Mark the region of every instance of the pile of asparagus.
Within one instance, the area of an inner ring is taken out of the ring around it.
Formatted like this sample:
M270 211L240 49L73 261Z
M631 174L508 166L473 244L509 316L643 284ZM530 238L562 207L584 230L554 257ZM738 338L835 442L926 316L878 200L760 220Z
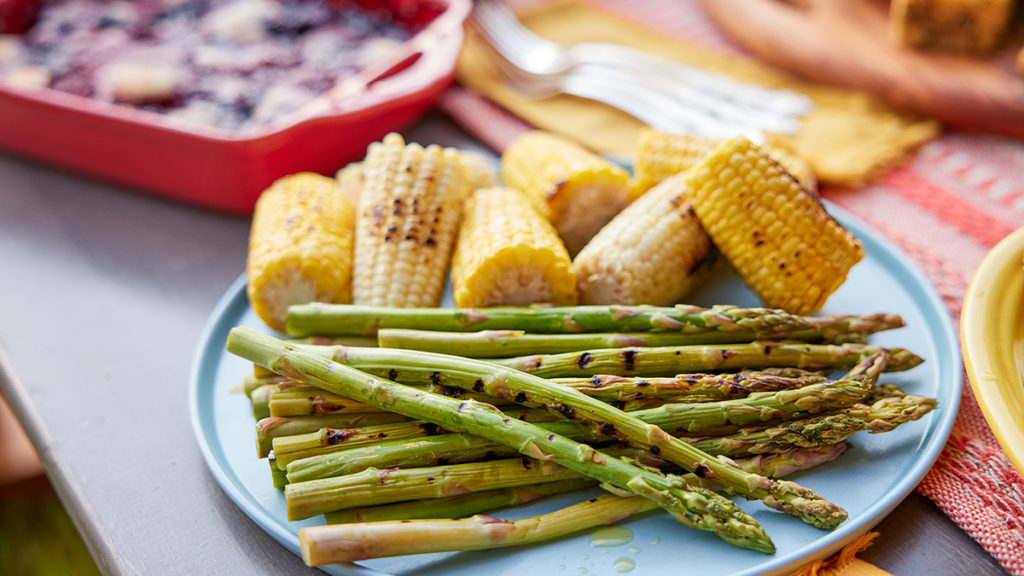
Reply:
M473 309L404 309L314 304L290 308L287 341L242 326L231 331L226 348L258 366L244 386L253 404L259 456L269 458L276 486L284 488L289 520L324 515L327 525L302 529L299 540L306 563L316 565L406 554L487 548L540 541L610 523L660 507L682 524L710 532L739 547L773 554L774 544L759 524L726 496L749 498L828 531L845 521L847 512L815 492L780 477L834 460L848 448L847 439L858 431L884 432L929 413L937 402L877 383L881 372L911 369L923 360L907 350L868 345L868 335L904 325L897 315L806 317L765 308L602 306ZM486 512L598 484L608 493L555 512L511 522L487 516ZM350 345L374 338L380 347Z

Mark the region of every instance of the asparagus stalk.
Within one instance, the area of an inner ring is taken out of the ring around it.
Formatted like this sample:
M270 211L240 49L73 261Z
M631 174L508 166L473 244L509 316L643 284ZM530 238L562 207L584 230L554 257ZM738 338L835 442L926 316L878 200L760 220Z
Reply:
M798 321L791 319L792 329L782 323L769 329L721 329L693 331L684 330L619 333L595 332L560 334L530 333L524 330L483 330L472 332L457 332L400 328L380 328L377 334L378 344L383 347L446 353L457 350L461 356L479 358L495 358L539 354L554 354L604 348L657 347L751 342L760 339L818 342L838 340L845 342L862 342L870 332L903 326L902 318L890 315L875 315L862 317L851 316L818 318L802 317Z
M665 404L657 408L634 412L632 415L646 422L661 422L661 428L675 434L690 434L719 429L727 425L746 426L781 420L789 420L808 415L833 411L851 406L867 397L872 391L879 375L887 364L887 354L884 350L862 360L841 380L813 384L800 388L770 392L753 393L745 398L710 403L681 403Z
M909 395L904 396L893 396L880 399L870 406L866 411L860 412L863 428L872 433L878 433L887 432L906 422L919 419L934 409L937 405L937 401L932 398Z
M463 551L515 545L523 545L554 539L594 527L614 524L625 518L657 508L657 503L639 496L625 498L609 494L602 494L596 498L550 513L511 522L487 516L478 515L457 520L409 520L348 524L337 524L303 528L299 535L301 552L307 565L314 566L392 556L447 551Z
M406 349L445 353L458 352L460 356L476 358L491 358L510 357L533 354L552 354L604 348L655 347L749 342L755 340L754 332L738 331L683 332L586 333L560 334L528 333L521 330L488 330L473 332L452 332L417 330L393 328L381 328L378 332L378 343L381 347Z
M484 439L463 434L442 434L423 438L393 440L357 448L349 448L322 455L298 459L286 458L288 481L294 483L354 473L368 467L383 468L398 466L426 466L465 462L513 455L511 449ZM581 422L562 420L548 423L538 423L539 427L577 441L592 444L607 442ZM701 443L690 441L696 447L707 446L709 455L723 454L722 448L733 448L733 453L743 450L749 455L750 448L757 446L744 439L732 439L727 437ZM634 412L648 422L657 421L661 417L671 417L678 421L682 411L655 411ZM839 382L851 388L848 405L865 395L863 387L858 390L855 383ZM318 447L323 438L329 438L338 431L324 430L317 433L319 438L309 435L309 443ZM749 414L734 406L730 409L721 409L708 412L714 419L734 411L744 416ZM863 428L860 424L861 419L850 416L846 437ZM792 447L778 439L770 441L766 439L761 441L774 447L773 453ZM826 395L833 391L820 389L807 392L807 396ZM804 442L801 447L813 447L818 445ZM801 403L801 397L785 407ZM706 412L696 412L695 417L706 416ZM810 406L811 411L821 405L816 403ZM767 433L763 430L758 431L764 437ZM754 406L761 404L755 401Z
M839 413L791 421L767 428L746 428L735 434L722 437L695 438L689 441L695 446L711 454L739 457L762 453L775 452L793 447L811 447L828 445L843 442L857 432L864 430L874 433L887 432L906 422L917 420L932 411L937 404L935 399L909 395L884 398L869 406L858 405Z
M711 370L731 370L764 368L778 366L795 366L801 368L850 368L862 359L880 351L881 347L858 344L830 345L763 341L741 344L647 348L598 349L577 353L526 356L491 360L495 364L547 378L590 376L600 374L611 374L629 376L651 376ZM898 348L890 348L886 371L905 371L920 364L923 360L911 352Z
M352 460L359 463L370 451L375 455L387 454L386 458L369 464L376 467L396 466L406 460L410 462L426 462L427 456L452 462L471 460L489 452L502 454L501 445L459 434L447 434L409 440L410 436L417 433L413 423L402 424L403 433L394 434L395 427L389 427L391 442L385 447L378 445L366 446L360 454L349 443L330 453L319 451L322 447L336 445L353 436L351 431L322 430L315 433L280 439L274 445L279 462L287 466L289 481L294 482L352 473ZM671 433L713 430L729 424L745 426L851 406L866 396L871 384L855 380L843 380L772 393L756 393L746 398L701 404L667 404L657 408L633 412L629 414ZM595 443L601 440L584 423L566 420L537 424L541 428L580 442ZM733 444L744 445L742 441L721 441L726 447ZM396 440L396 436L410 445L407 450ZM536 421L535 414L519 413Z
M906 422L919 419L931 411L937 403L934 399L917 396L883 398L871 406L856 405L838 413L790 421L768 427L743 427L737 432L724 436L689 438L682 438L709 455L735 458L784 451L795 447L810 448L840 443L859 431L867 430L873 433L889 431ZM368 440L359 444L340 443L332 452L300 458L289 456L285 461L289 475L297 481L340 475L338 462L344 461L345 453L354 451L356 445L374 445L376 433L368 430ZM459 451L463 441L460 434L444 434L427 437L420 423L408 422L401 425L410 432L401 432L394 437L411 438L410 444L428 443L438 458L453 461L461 459ZM545 429L578 441L590 443L599 442L599 437L583 424L575 421L562 420L536 424ZM665 423L653 419L657 414L640 412L641 416L652 417L649 422L668 427ZM359 440L357 433L348 439ZM496 449L501 445L492 444Z
M289 520L299 520L337 510L424 499L438 498L488 490L530 485L579 478L577 473L553 462L520 457L500 460L418 468L386 469L367 468L357 473L342 476L289 484L284 487Z
M770 507L783 511L823 529L835 528L847 518L845 511L813 492L792 482L777 481L744 472L729 462L713 458L681 440L672 437L662 429L573 390L523 372L482 361L427 352L376 348L350 348L339 346L333 348L333 357L340 362L366 370L379 370L389 365L400 371L416 368L463 374L455 384L496 397L533 405L538 405L591 426L600 434L615 438L638 448L646 449L688 470L715 476L725 489L750 499L760 500ZM884 368L887 354L880 353L869 358L872 371L876 374ZM304 349L323 355L331 353L332 347L305 347ZM472 385L468 384L466 376L478 378Z
M308 389L309 387L296 382L292 382L285 379L262 385L252 390L249 394L250 401L254 418L258 420L264 418L271 416L270 404L273 394L296 387Z
M514 455L507 446L474 436L454 433L425 437L393 440L354 448L349 447L325 454L298 459L289 459L286 463L289 482L299 482L354 473L365 467L421 466L438 465ZM582 443L595 444L606 441L579 423L564 420L537 424L539 428Z
M412 505L407 502L330 512L323 515L327 524L416 519L461 518L510 506L526 503L544 496L573 491L596 485L592 479L582 477L577 480L569 480L507 489L491 490L449 497L419 501ZM833 446L804 449L796 449L776 454L762 455L752 458L737 460L737 464L745 470L768 476L780 476L815 467L833 460L843 453L850 445L838 444ZM691 474L683 476L690 482L701 484L704 480Z
M782 311L759 308L743 309L727 306L704 308L692 306L661 307L639 306L585 306L563 307L537 306L466 309L446 308L398 308L312 303L290 307L287 322L287 333L297 336L314 334L324 336L347 335L376 335L379 329L394 328L447 331L496 330L526 330L531 332L558 333L665 330L696 331L732 330L774 334L780 330L808 329L814 327L809 321Z
M552 379L555 383L575 389L588 396L607 402L622 402L650 397L683 402L699 402L724 400L743 397L753 393L798 388L827 380L824 376L809 374L798 376L780 376L758 372L742 372L731 374L683 374L665 378L633 378L609 375L594 376L589 378L562 378Z
M459 401L378 379L344 365L298 349L272 337L244 327L237 327L230 332L227 345L229 351L283 375L311 383L330 391L414 418L421 418L448 429L477 435L515 448L525 455L556 463L602 482L639 495L666 509L682 524L712 532L735 545L769 553L774 552L774 546L759 524L728 500L706 490L690 487L675 477L661 475L618 458L603 455L591 448L538 428L532 424L509 418L493 407L473 401Z
M862 316L828 316L818 317L796 316L781 310L762 308L743 308L721 305L708 308L686 305L667 307L639 306L586 306L564 307L540 306L466 309L446 308L399 308L317 303L289 307L286 331L293 336L377 335L379 329L397 328L457 332L483 330L521 330L540 333L679 331L686 332L750 332L754 339L779 338L795 331L816 331L824 338L852 332L867 333L904 326L900 316L885 314Z
M251 375L247 375L243 383L242 387L247 397L251 398L253 391L265 385L278 384L288 381L287 379L278 375L263 376Z
M331 429L324 431L317 429L310 433L297 434L293 436L281 436L272 440L272 448L279 464L283 468L298 460L329 456L337 452L374 445L386 441L419 439L449 432L428 421L406 421L389 424L348 429ZM504 411L506 417L546 426L559 418L545 410ZM578 432L576 428L552 428L552 433L562 429L577 434L578 442L597 437L584 426L582 432Z
M268 404L269 416L276 417L317 416L362 413L369 413L382 412L379 408L360 403L336 394L327 393L320 389L313 386L299 386L280 391L275 391L270 394Z
M869 389L859 382L844 379L816 384L797 389L774 392L755 393L745 398L710 403L672 403L653 408L631 412L630 415L647 423L656 422L664 430L674 435L714 433L734 427L742 427L788 420L803 416L833 411L854 405L867 396Z
M383 441L405 440L449 433L435 424L423 421L405 421L395 423L357 428L334 429L330 428L319 429L312 432L287 436L279 436L272 441L273 452L279 465L283 468L295 460L308 458L319 455L326 455L344 450L379 444Z
M850 406L864 398L873 380L865 383L858 379L861 373L853 372L844 380L816 384L801 388L773 393L756 393L745 398L702 404L666 404L659 407L631 412L631 416L671 433L716 434L724 430L731 434L735 427L761 424L839 409ZM347 430L320 430L311 433L275 439L273 446L280 466L291 466L294 462L327 455L371 443L378 439L405 440L444 432L420 423L401 423L363 431ZM581 442L595 442L596 438L585 425L566 422L544 423L542 415L532 411L518 411L509 415L537 423L542 428ZM309 473L314 477L337 474L330 458L323 461L307 461L300 468L309 470L293 472L297 478ZM444 439L436 439L429 445L445 458L460 459L461 441L453 441L452 446L443 446ZM865 360L861 366L872 366L874 377L884 364L877 356L873 361ZM738 440L735 445L745 445ZM726 439L724 445L731 446Z
M568 535L598 526L613 524L637 514L655 509L656 503L637 496L622 497L611 494L603 494L595 498L549 513L512 522L479 515L457 520L423 520L409 519L317 526L300 529L300 545L305 563L311 566L411 554L484 549L535 543ZM795 452L750 460L746 465L760 472L787 473L829 461L843 452L845 444L811 452ZM443 509L445 516L462 515L475 499L486 497L481 493L459 497L458 509ZM386 510L389 515L401 514L404 508L408 514L416 514L415 507L406 503ZM700 478L688 475L691 482L703 482ZM344 519L331 514L330 519Z
M273 486L277 489L283 489L288 483L286 475L277 464L273 457L267 459L271 474Z
M337 524L394 520L451 518L461 518L484 512L531 502L546 496L570 492L594 486L596 481L581 476L580 478L533 485L484 491L454 496L419 501L414 503L404 502L392 504L335 511L324 514L325 522L329 524Z
M767 441L763 432L749 433L743 427L802 417L848 407L863 399L868 392L873 381L863 382L857 372L853 372L844 380L814 384L798 389L759 393L731 400L705 403L664 404L659 407L628 412L630 416L674 434L680 433L727 436L721 439L707 439L694 446L702 450L713 447L709 454L733 454L748 449L756 449L760 443L770 446L782 441ZM331 454L378 443L382 440L408 440L446 433L436 427L420 422L405 422L381 427L370 427L364 430L322 430L274 439L273 448L281 466L291 466L298 461L304 461L294 473L297 477L308 474L310 478L337 474ZM536 423L539 427L577 441L591 443L597 442L599 437L583 423L572 421L548 422L556 416L541 410L520 410L506 413L512 417ZM451 446L445 446L445 438L433 438L429 444L441 458L460 459L461 440L454 440ZM837 418L829 420L829 427L836 435L845 430L846 437L863 428L857 418L844 416L845 420ZM874 366L874 377L883 363L864 360L863 365ZM743 434L752 434L749 441Z
M287 465L289 483L296 483L357 473L367 468L418 467L439 466L500 458L509 458L518 454L517 450L479 437L463 434L447 434L416 440L396 440L331 454L329 458L294 461Z
M276 417L266 417L256 422L256 432L258 457L263 458L267 456L272 448L273 438L290 436L317 431L324 428L349 429L359 426L369 426L406 421L405 417L389 412L342 414L320 416Z

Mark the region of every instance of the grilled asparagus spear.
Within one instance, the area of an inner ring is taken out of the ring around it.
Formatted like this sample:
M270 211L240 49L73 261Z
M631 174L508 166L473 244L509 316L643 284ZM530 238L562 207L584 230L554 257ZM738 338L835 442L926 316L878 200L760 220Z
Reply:
M512 522L480 515L458 520L395 520L307 527L300 530L300 545L305 562L312 566L382 557L446 551L475 550L533 543L555 538L598 526L616 523L628 517L654 509L657 505L640 497L623 497L612 494L604 494L557 511ZM823 463L835 458L845 450L845 444L814 452L800 452L746 461L743 466L759 473L783 474ZM460 515L479 498L492 496L481 493L459 497L458 508L445 515ZM386 514L401 513L394 508L417 508L406 504L390 507ZM689 482L702 483L702 479L687 474ZM451 506L450 501L443 504L446 509Z
M497 398L541 405L552 411L592 426L600 434L619 439L635 447L649 450L691 471L704 471L717 477L725 489L750 499L757 499L774 508L788 513L818 527L831 529L846 520L846 512L811 491L789 481L778 481L746 474L727 461L716 459L671 436L661 429L578 392L516 370L503 369L488 362L434 353L376 348L325 347L295 346L322 355L330 354L340 362L366 370L379 370L389 366L400 372L407 369L428 369L440 372L454 372L478 377L472 384L461 378L456 384ZM886 353L870 357L871 372L876 375L885 365ZM871 389L869 384L861 398Z
M480 436L515 448L525 455L552 462L645 498L666 509L682 524L712 532L734 545L771 553L775 547L760 525L730 501L710 491L689 486L676 477L662 475L615 457L603 455L592 448L545 431L531 424L509 418L495 408L473 401L461 401L407 387L374 377L245 327L237 327L230 332L227 343L228 351L294 379L316 385L327 390L412 417L425 419L443 427Z
M836 335L853 332L870 333L904 326L902 319L897 315L877 314L862 316L838 315L815 317L793 315L780 310L761 308L745 308L723 305L706 308L681 304L672 307L600 305L567 307L549 306L475 308L395 308L380 306L341 305L320 303L290 306L288 314L288 333L293 336L374 336L382 327L442 331L513 330L541 333L676 331L691 333L738 332L750 334L750 340L783 338L796 331L817 331L818 338L827 340Z
M629 376L654 376L696 371L750 369L778 366L794 366L802 368L850 368L862 359L880 351L881 347L858 344L832 345L760 341L741 344L643 348L597 349L589 351L547 355L543 354L491 360L495 364L547 378L589 376L601 374L611 374ZM924 361L910 351L892 347L888 352L887 371L909 370Z

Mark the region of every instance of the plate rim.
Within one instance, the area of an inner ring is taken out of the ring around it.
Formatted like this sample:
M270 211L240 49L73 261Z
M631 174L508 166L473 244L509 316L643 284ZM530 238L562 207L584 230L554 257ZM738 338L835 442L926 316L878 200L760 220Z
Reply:
M1002 278L1008 282L1014 277L1024 274L1024 264L1020 261L1024 250L1024 226L999 241L984 257L975 272L964 296L960 325L962 353L966 370L973 394L985 418L1004 453L1018 472L1024 476L1024 436L1011 437L1009 428L1024 429L1024 415L1016 416L1008 409L1005 400L1008 375L1004 373L994 374L999 381L997 386L985 386L981 381L981 374L988 370L994 370L998 359L1006 354L1002 349L990 350L986 340L991 330L996 330L987 313L994 305L1007 303L1013 297L998 280ZM996 327L1001 326L1012 319L997 315Z
M773 556L753 567L735 572L730 576L751 576L765 574L784 574L812 561L831 555L869 530L886 516L908 496L932 467L946 445L958 412L963 384L963 362L950 314L934 286L917 266L900 248L850 213L826 200L825 205L829 213L857 237L882 265L906 276L901 282L915 299L938 357L927 361L935 363L939 391L943 390L943 381L948 380L948 398L938 398L940 409L932 411L932 421L905 475L888 487L883 495L844 524L784 556ZM200 382L205 366L222 346L222 341L212 347L214 336L227 320L227 313L234 307L247 304L245 272L243 272L224 293L211 313L197 346L190 372L189 405L193 431L208 468L221 488L243 512L278 543L301 557L298 540L279 519L267 513L254 502L231 471L225 469L210 442L204 422L212 419L212 405L205 408L200 404ZM354 564L345 564L340 574L357 576L380 576L386 573ZM318 567L326 571L330 567Z

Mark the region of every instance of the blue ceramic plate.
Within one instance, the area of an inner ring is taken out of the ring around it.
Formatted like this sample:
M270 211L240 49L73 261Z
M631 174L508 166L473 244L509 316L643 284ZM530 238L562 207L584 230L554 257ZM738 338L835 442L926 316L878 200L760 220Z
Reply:
M785 574L809 561L827 556L870 529L904 499L928 471L944 445L956 415L962 382L959 349L945 306L922 274L894 247L832 205L829 210L864 243L867 257L854 268L847 281L829 301L824 313L900 313L908 326L872 337L875 344L909 348L927 360L912 371L885 375L884 381L902 386L908 393L938 398L940 407L930 415L885 434L859 433L853 437L854 448L830 464L793 478L847 509L851 518L832 533L819 530L756 503L741 503L764 527L777 545L778 553L770 556L735 548L713 536L679 526L666 514L657 511L622 523L633 538L619 546L593 547L589 532L539 545L473 552L419 555L327 567L327 573L342 575L386 574L419 575L531 575L608 574L629 571L636 575L677 573L683 565L687 573L707 575ZM283 494L273 488L267 462L256 458L253 420L248 399L236 390L252 365L223 351L229 329L240 324L267 330L248 306L244 278L239 278L218 303L198 348L190 384L190 404L195 434L211 471L223 489L242 510L281 544L298 554L298 529L321 521L287 522ZM725 265L691 300L696 304L727 303L750 306L760 304L735 273ZM513 519L550 511L583 499L583 493L551 499L510 510L500 515Z

